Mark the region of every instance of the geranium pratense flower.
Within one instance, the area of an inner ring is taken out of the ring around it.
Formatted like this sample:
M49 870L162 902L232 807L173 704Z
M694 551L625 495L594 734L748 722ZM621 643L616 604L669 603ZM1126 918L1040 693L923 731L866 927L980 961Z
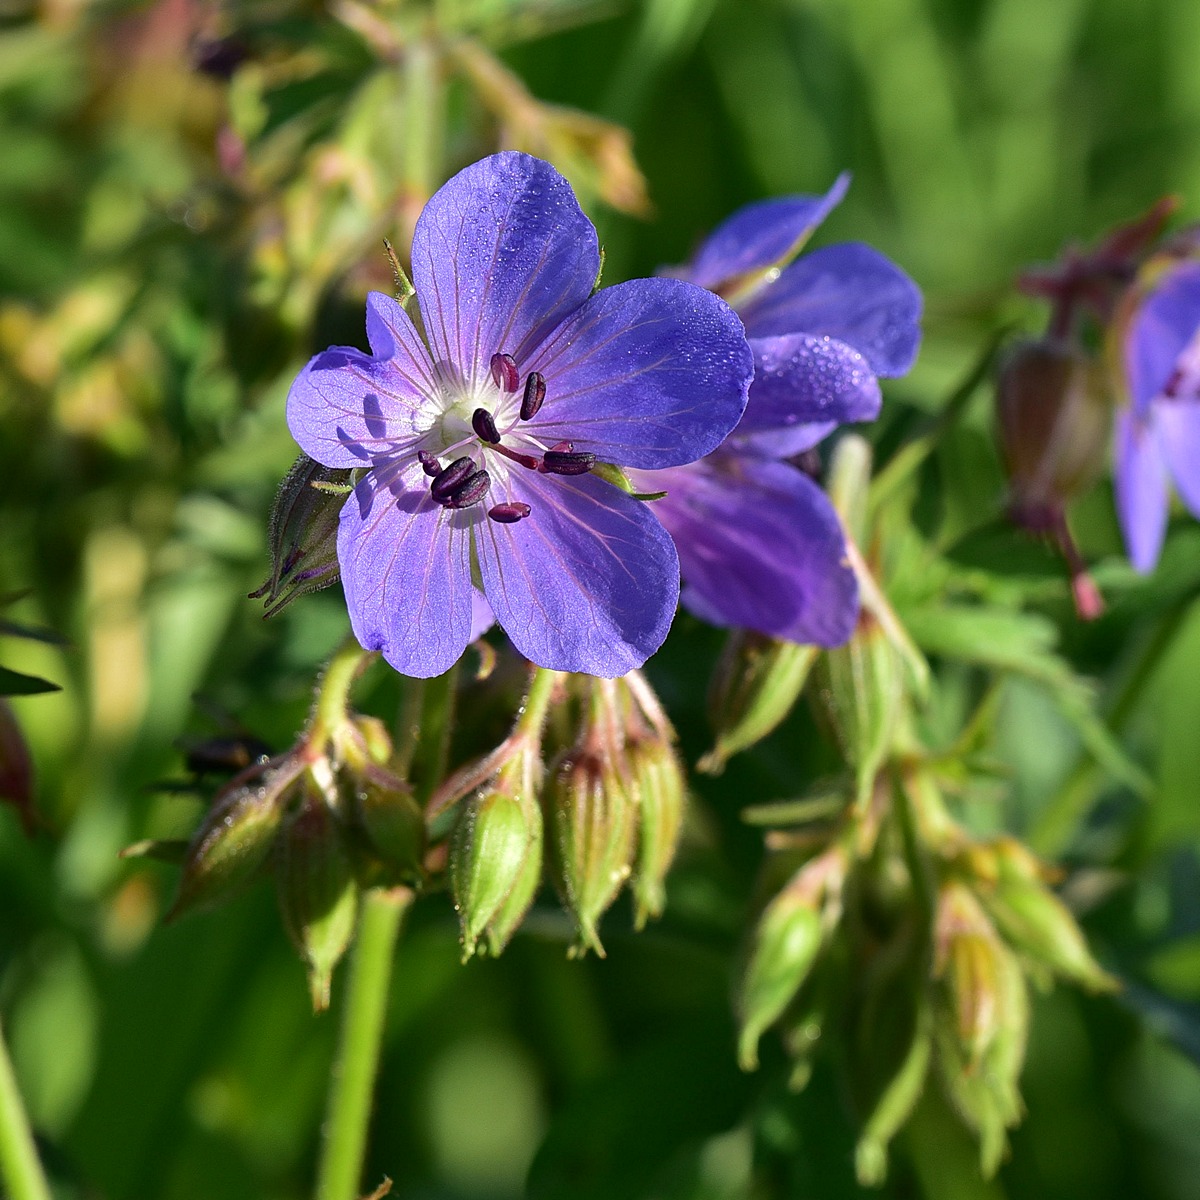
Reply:
M747 409L734 435L704 461L664 471L630 473L640 490L667 491L654 510L676 539L685 583L683 603L697 615L716 624L740 626L787 640L833 646L848 639L858 614L858 593L839 520L826 495L806 474L783 459L810 449L842 423L874 419L880 407L879 376L902 375L912 364L920 339L921 294L912 281L883 255L860 243L835 244L792 261L809 236L844 195L849 179L843 174L825 196L793 196L750 205L731 216L703 244L691 265L676 273L729 299L743 320L756 365Z
M744 408L753 363L738 319L722 300L679 279L638 280L594 291L600 265L597 236L566 181L550 165L524 154L503 152L466 168L435 193L416 223L411 267L423 330L401 304L374 292L367 302L369 354L338 347L316 355L294 383L288 398L288 426L305 452L326 466L367 470L341 511L337 550L352 627L359 641L408 675L427 677L451 667L487 615L478 591L519 651L541 666L614 677L640 665L663 642L678 600L679 576L676 549L650 507L591 472L598 461L645 469L685 464L712 451L736 424Z
M1115 445L1115 492L1121 527L1132 564L1140 573L1152 570L1161 552L1168 516L1169 484L1172 480L1188 510L1200 518L1200 262L1182 261L1170 265L1136 304L1126 323L1120 327L1128 402L1117 414Z

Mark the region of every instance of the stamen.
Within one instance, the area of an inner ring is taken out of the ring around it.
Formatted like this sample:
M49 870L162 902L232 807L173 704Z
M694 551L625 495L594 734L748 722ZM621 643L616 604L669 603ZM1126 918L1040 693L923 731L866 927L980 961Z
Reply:
M509 353L494 353L490 361L490 367L493 380L498 388L505 392L516 392L519 386L519 373L515 360Z
M567 441L560 441L549 447L550 451L557 453L564 452L570 452L574 450L574 446L573 442Z
M419 451L417 456L420 463L426 476L435 476L441 473L442 467L436 456L426 451Z
M468 478L476 472L476 465L470 457L463 456L455 460L433 478L430 489L433 499L440 504L446 504Z
M596 455L585 452L563 452L551 450L544 453L542 470L546 473L568 476L581 475L590 471L596 463Z
M519 452L503 444L497 444L492 447L493 451L528 469L542 471L541 460L530 454Z
M489 509L487 517L501 524L514 523L530 515L531 509L529 504L522 502L499 503Z
M522 401L520 409L520 420L529 420L536 415L542 406L546 395L546 386L544 378L539 372L531 372L527 377Z
M450 498L445 502L445 507L453 509L464 509L481 501L489 489L491 480L488 472L481 469L471 475L463 482L458 487Z
M473 413L471 421L472 427L477 436L483 441L494 444L500 442L500 436L492 414L483 408L477 408Z

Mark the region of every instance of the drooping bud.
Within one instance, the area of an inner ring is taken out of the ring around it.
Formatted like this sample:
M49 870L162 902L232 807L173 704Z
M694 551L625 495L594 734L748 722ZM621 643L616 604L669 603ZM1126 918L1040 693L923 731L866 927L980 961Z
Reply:
M290 793L305 768L305 762L296 754L253 767L232 780L219 792L188 846L178 891L170 916L175 917L190 909L208 906L227 897L254 876L264 863L274 843Z
M739 1022L738 1059L743 1070L754 1070L758 1064L758 1043L762 1035L783 1013L807 977L816 959L822 940L821 918L812 897L801 890L788 888L778 894L768 905L757 922L747 963L740 980L736 997L736 1009Z
M576 921L580 938L580 950L592 949L603 958L605 952L597 934L597 924L628 878L632 870L637 813L629 782L620 772L612 756L579 747L563 756L554 769L547 792L547 816L552 835L554 880L564 902Z
M272 557L272 574L249 598L266 597L266 616L274 616L299 596L330 586L340 578L336 542L340 512L355 475L353 470L329 468L301 454L290 469L280 487L270 518L268 538Z
M333 970L351 942L357 916L359 894L346 837L340 821L320 790L309 781L302 804L281 830L276 851L276 873L277 893L285 927L306 965L314 1012L328 1007Z
M1033 965L1093 991L1113 991L1118 982L1096 962L1074 917L1059 897L1037 878L1031 877L1027 863L1001 843L996 846L999 875L992 887L981 887L980 896L987 910L1004 936L1015 949L1030 960Z
M716 736L713 748L699 762L698 769L709 774L719 774L730 757L752 746L770 734L790 713L803 689L818 653L817 647L783 641L745 630L735 630L727 639L709 688L709 717Z
M996 388L996 408L1001 445L1011 486L1011 513L1015 522L1039 532L1055 532L1064 506L1092 482L1104 465L1111 426L1111 408L1106 391L1105 376L1097 363L1081 346L1062 338L1045 337L1021 342L1009 349L1000 366Z
M523 921L535 897L542 880L543 852L543 820L540 808L537 804L528 804L524 809L531 837L521 867L510 891L497 908L486 930L487 950L493 956L499 956Z
M15 807L26 833L32 837L38 821L33 805L33 778L31 758L11 707L6 700L0 697L0 802L7 803Z
M668 741L662 738L642 738L629 743L629 755L638 817L637 854L632 887L635 900L635 927L640 930L649 918L660 917L665 901L664 880L675 855L686 803L686 780L677 756Z
M825 929L834 923L840 908L845 869L844 853L838 848L832 848L801 867L767 905L754 928L746 960L735 995L735 1010L739 1025L738 1058L743 1070L755 1070L758 1062L757 1047L762 1034L783 1014L810 974L821 947Z
M502 916L506 935L500 940L503 945L521 919L504 909L505 903L522 885L528 888L527 901L531 901L536 884L529 888L527 862L532 854L540 859L540 817L535 816L536 800L525 786L532 776L520 761L529 754L525 750L503 768L494 785L483 789L463 807L453 837L450 855L451 884L461 924L464 960L476 952L479 940L492 923Z
M864 606L854 633L846 645L828 650L819 657L814 674L815 698L820 712L827 718L845 758L855 773L858 799L862 804L870 793L876 773L888 752L905 697L904 665L892 640L871 612Z

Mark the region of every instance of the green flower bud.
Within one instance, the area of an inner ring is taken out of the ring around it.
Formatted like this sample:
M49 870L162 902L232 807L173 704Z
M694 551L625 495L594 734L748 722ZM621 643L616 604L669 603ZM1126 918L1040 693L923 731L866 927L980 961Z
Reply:
M665 901L664 880L676 852L686 801L686 786L684 774L676 754L666 740L654 738L635 741L628 748L637 806L638 826L637 856L633 882L633 890L636 906L635 927L641 930L649 918L661 916Z
M266 616L274 616L299 596L330 586L340 578L336 544L339 515L355 476L352 470L327 468L302 453L290 469L279 489L270 519L268 535L272 553L272 574L250 597L266 597Z
M1092 955L1074 917L1060 899L1045 885L1004 869L1002 863L1000 877L995 886L982 892L984 904L1007 940L1033 963L1069 981L1096 992L1114 991L1118 985L1116 980L1101 968Z
M357 916L359 894L349 850L341 823L322 793L309 783L303 802L281 831L276 850L276 874L277 894L285 927L306 965L314 1011L323 1011L328 1005L333 971L352 940Z
M1029 1018L1029 1000L1025 977L1015 956L998 938L994 940L988 957L988 982L995 1011L990 1023L995 1031L977 1061L972 1061L969 1041L964 1039L961 1015L936 1021L934 1029L938 1068L953 1106L980 1138L981 1170L989 1178L998 1168L1007 1148L1007 1130L1016 1125L1024 1112L1018 1086L1026 1048Z
M637 816L636 805L627 780L622 777L611 757L576 749L563 757L554 771L548 793L548 817L553 838L555 884L578 926L581 952L590 948L603 958L604 951L597 934L597 923L631 873Z
M771 900L761 915L755 928L747 961L735 997L735 1006L739 1027L738 1058L743 1071L754 1070L758 1064L757 1046L762 1034L784 1013L811 971L822 942L822 921L814 897L808 889L790 885Z
M501 902L487 926L486 935L488 952L495 957L501 953L523 921L535 897L542 878L543 852L543 819L540 809L536 804L524 807L531 836L520 871L509 893Z
M382 767L368 762L348 782L354 787L352 810L356 824L363 834L371 850L383 863L399 872L402 878L409 879L420 875L426 840L426 828L424 816L408 785Z
M884 1088L864 1125L855 1148L855 1168L858 1181L863 1187L877 1187L885 1183L887 1172L887 1147L907 1121L922 1093L928 1073L932 1048L932 1036L928 1015L922 1010L918 1015L911 1043L898 1068Z
M699 761L698 769L709 774L719 774L730 757L752 746L770 734L790 713L803 689L818 652L816 647L783 641L745 630L735 630L728 638L714 674L709 693L709 717L716 736L713 749Z
M452 840L450 855L451 884L461 924L464 961L475 953L479 939L499 914L505 901L523 881L523 873L541 824L536 827L531 815L532 803L499 785L491 790L480 791L462 810Z
M232 780L216 796L206 816L189 843L177 896L169 915L170 920L190 909L206 907L222 901L259 872L274 844L291 789L306 767L301 757L293 755L253 767Z
M1022 523L1043 529L1070 499L1086 488L1101 470L1107 457L1111 412L1103 371L1087 352L1070 340L1047 337L1022 341L1009 350L1000 368L996 391L996 407L1001 444L1011 484L1013 516Z
M855 771L857 799L862 804L869 795L875 777L891 747L893 734L905 699L904 667L897 650L884 629L864 607L854 634L846 645L826 651L817 660L814 678L817 685L816 696L820 711L827 717L845 757Z
M977 1069L1000 1030L1000 956L1007 953L1001 945L990 922L974 895L963 884L952 881L943 886L937 902L933 975L944 987L953 1019L953 1025L969 1069Z

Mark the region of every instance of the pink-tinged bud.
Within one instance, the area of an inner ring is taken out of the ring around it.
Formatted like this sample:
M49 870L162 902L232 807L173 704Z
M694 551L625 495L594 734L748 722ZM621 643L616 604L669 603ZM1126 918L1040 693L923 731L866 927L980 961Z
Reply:
M649 918L661 916L665 901L664 881L676 852L686 804L686 780L677 756L666 738L644 738L632 742L627 749L637 804L638 829L636 862L632 887L635 901L635 927L640 930Z
M306 766L300 756L290 756L249 769L218 792L206 816L189 843L177 895L170 914L173 919L189 909L208 907L225 899L250 880L263 865L275 841L290 794Z
M11 707L6 700L0 697L0 802L8 803L16 808L26 834L32 836L36 828L37 818L33 803L33 775L32 762L22 734Z
M319 789L310 785L298 810L287 821L279 835L276 853L276 878L278 901L286 930L303 959L307 971L314 1012L328 1008L333 970L352 941L357 915L359 894L343 826Z
M629 781L620 774L611 756L577 748L562 757L553 772L547 792L547 815L552 835L554 880L564 902L576 921L580 938L579 953L591 949L603 958L604 950L598 936L597 923L629 877L632 869L637 812Z
M933 977L944 987L963 1056L970 1069L977 1069L1001 1029L1000 959L1007 952L1001 944L991 923L973 893L962 883L951 881L943 885L938 897L935 917Z
M716 736L713 749L699 761L699 771L719 775L730 757L752 746L767 736L788 716L802 692L818 653L817 647L782 641L749 631L740 630L730 633L709 687L709 719Z
M1000 438L1011 487L1012 519L1038 532L1056 532L1065 505L1094 481L1106 461L1111 422L1111 407L1102 370L1084 349L1065 339L1048 337L1020 342L1009 350L1000 367L996 390L996 406Z
M340 512L354 479L354 471L326 467L302 454L292 466L280 487L270 518L268 538L272 557L272 574L250 597L266 597L266 616L274 616L299 596L330 586L340 578L336 541Z
M463 807L453 837L450 854L451 883L461 925L464 960L476 952L479 940L491 924L499 917L506 901L521 884L528 886L526 866L531 853L541 857L534 843L540 840L540 821L533 816L531 800L498 786L481 792ZM511 936L511 914L505 912L502 933ZM533 889L529 889L528 899L532 901Z

